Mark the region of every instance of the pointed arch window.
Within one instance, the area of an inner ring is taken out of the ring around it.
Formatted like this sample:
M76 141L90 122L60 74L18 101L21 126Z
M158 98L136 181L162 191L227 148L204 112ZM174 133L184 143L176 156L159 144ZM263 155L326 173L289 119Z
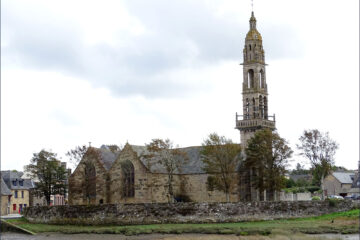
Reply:
M248 88L254 88L254 72L251 68L248 72Z
M127 160L121 164L121 165L123 176L123 182L122 180L123 189L122 196L125 198L134 197L135 193L134 188L134 167L131 161Z
M95 199L96 197L96 172L95 167L93 163L86 163L85 168L85 197L90 204L91 199Z

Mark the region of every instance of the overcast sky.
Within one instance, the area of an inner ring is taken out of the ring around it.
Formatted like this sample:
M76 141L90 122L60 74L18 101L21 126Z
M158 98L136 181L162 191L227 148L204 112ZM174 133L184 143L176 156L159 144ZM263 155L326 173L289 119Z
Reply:
M127 142L142 146L153 138L169 138L181 147L200 145L210 132L214 132L240 142L240 133L235 128L235 112L242 113L242 66L242 51L251 13L251 0L170 0L86 1L74 0L49 1L3 0L1 5L1 168L23 170L23 166L29 163L33 153L45 149L54 151L66 162L65 152L77 145L88 144L98 147L104 144L123 145ZM276 113L276 123L279 134L290 142L291 147L297 153L295 146L304 129L317 129L330 132L330 136L340 144L336 156L336 164L352 169L357 167L359 144L359 4L357 0L342 1L338 0L255 0L254 9L258 30L262 34L265 53L270 114ZM304 160L294 154L292 165Z

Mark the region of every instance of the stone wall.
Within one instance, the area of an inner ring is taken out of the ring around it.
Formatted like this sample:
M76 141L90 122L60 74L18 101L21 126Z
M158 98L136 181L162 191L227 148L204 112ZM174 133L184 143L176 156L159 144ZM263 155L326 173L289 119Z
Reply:
M359 203L355 203L351 201L341 201L337 202L336 206L330 206L329 201L303 201L299 202L254 202L244 203L240 202L234 203L178 203L174 204L166 203L119 204L59 206L40 206L26 208L23 215L32 223L69 224L84 224L88 225L109 224L127 225L144 224L169 223L200 223L223 222L234 222L254 220L266 220L313 216L335 212L345 211L354 208L359 208Z
M7 195L1 195L1 201L0 216L6 215L10 212L9 203L9 199L8 201L9 196Z

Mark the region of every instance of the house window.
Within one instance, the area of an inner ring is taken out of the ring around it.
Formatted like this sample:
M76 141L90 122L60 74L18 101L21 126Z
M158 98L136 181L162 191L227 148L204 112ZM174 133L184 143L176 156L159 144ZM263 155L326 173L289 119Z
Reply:
M16 204L13 204L13 211L16 211Z
M123 197L134 197L135 193L134 188L134 167L131 161L127 160L121 164L123 176Z
M24 204L24 208L28 207L27 206L27 204Z
M13 186L17 186L17 181L15 180L12 181L13 185Z
M21 197L24 198L24 191L21 191Z
M21 180L19 182L19 186L23 186L23 182L25 181Z
M18 198L18 191L16 189L15 194L15 198Z

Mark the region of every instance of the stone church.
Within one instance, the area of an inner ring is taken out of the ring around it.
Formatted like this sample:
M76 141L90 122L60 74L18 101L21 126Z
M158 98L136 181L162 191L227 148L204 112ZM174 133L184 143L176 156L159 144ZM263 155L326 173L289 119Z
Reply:
M158 202L168 202L170 198L167 185L168 177L166 169L160 164L150 163L143 157L147 150L145 146L135 146L127 143L121 151L117 151L105 146L98 148L90 147L69 179L69 205L82 204L123 203ZM246 36L243 54L243 82L242 86L243 106L243 115L236 114L236 127L240 132L242 148L245 148L248 140L254 135L255 131L265 128L275 129L275 116L268 115L268 97L265 65L265 56L261 36L256 27L256 20L252 11L250 22L250 29ZM188 147L179 149L187 155L188 159L179 171L175 171L173 182L174 198L180 201L185 199L196 202L226 202L226 193L209 188L207 183L208 175L203 169L204 165L200 155L201 147ZM238 184L230 192L230 202L259 200L258 194L250 185L250 181L253 174L253 170L249 169L240 174Z

